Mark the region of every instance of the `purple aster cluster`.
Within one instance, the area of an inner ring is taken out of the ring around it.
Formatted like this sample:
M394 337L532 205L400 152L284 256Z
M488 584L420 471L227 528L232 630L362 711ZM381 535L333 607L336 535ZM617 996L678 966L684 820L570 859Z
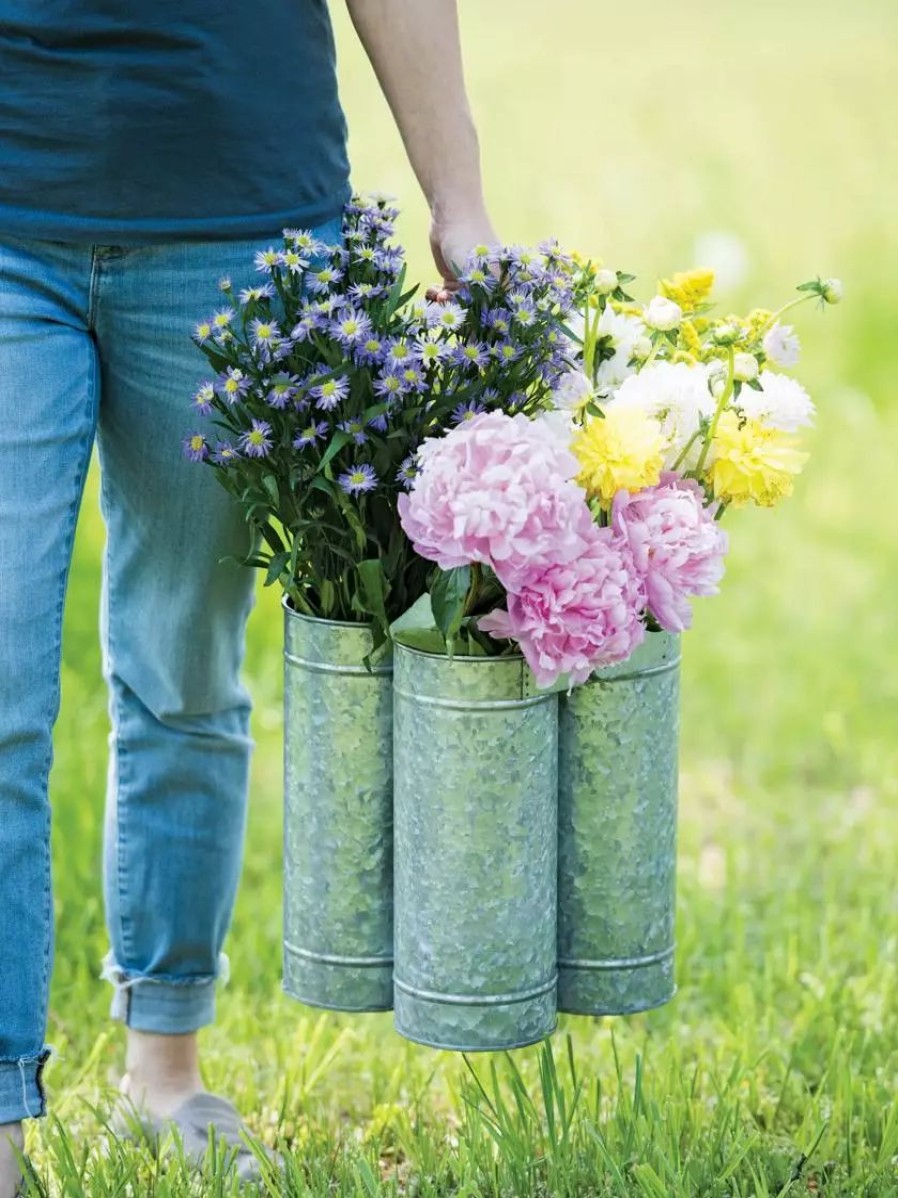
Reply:
M355 619L363 609L352 563L389 559L392 571L384 586L397 615L424 592L427 568L402 537L397 502L416 477L418 447L426 440L485 411L537 411L567 364L558 332L569 306L571 265L554 243L533 250L478 247L460 270L461 285L453 295L423 301L407 285L404 252L394 239L398 210L386 199L356 197L345 207L340 242L326 245L313 230L284 229L282 244L261 246L240 280L221 279L217 310L194 326L193 337L214 372L192 396L192 413L218 425L221 435L211 443L206 431L191 433L183 443L186 456L215 467L220 481L245 507L273 558L288 552L295 575L290 595L300 607L337 618Z

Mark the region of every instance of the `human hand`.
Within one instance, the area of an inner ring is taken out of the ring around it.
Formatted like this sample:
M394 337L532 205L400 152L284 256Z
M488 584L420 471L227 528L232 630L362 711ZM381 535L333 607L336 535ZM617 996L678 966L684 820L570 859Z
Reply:
M443 280L442 293L450 293L458 288L457 270L461 270L475 247L482 244L492 247L500 244L485 208L475 207L469 210L463 210L450 217L444 216L435 210L431 228L430 240L435 264Z

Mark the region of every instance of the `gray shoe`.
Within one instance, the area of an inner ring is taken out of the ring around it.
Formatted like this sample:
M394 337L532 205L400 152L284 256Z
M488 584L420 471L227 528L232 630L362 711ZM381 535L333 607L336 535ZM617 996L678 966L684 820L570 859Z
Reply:
M247 1129L235 1107L226 1099L207 1091L200 1091L185 1101L168 1116L158 1118L145 1113L131 1103L125 1110L119 1107L111 1124L111 1130L122 1139L136 1140L144 1138L156 1143L165 1133L176 1132L183 1146L184 1155L191 1164L202 1165L209 1145L209 1129L212 1128L216 1142L226 1145L232 1154L233 1166L241 1180L255 1182L262 1180L262 1169L258 1159L241 1136Z

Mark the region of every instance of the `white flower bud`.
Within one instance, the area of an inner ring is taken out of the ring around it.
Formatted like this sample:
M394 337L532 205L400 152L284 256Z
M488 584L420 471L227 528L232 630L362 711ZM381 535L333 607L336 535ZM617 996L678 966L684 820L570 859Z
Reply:
M596 291L601 295L607 295L614 291L618 286L618 277L616 271L609 269L600 269L596 274L594 280Z
M759 366L757 360L754 355L746 353L740 353L735 355L734 362L734 375L735 379L741 382L749 382L757 378L759 371Z
M842 281L837 278L832 278L824 281L822 291L822 297L826 303L835 305L842 301L844 294L844 289Z
M645 336L641 336L634 342L631 353L634 360L638 362L644 362L651 354L653 348L651 339Z
M736 324L725 322L714 327L712 331L712 339L717 344L726 346L735 344L741 338L741 331Z
M669 331L678 327L682 319L682 310L679 305L663 296L655 296L644 309L643 316L644 321L647 326L658 331Z

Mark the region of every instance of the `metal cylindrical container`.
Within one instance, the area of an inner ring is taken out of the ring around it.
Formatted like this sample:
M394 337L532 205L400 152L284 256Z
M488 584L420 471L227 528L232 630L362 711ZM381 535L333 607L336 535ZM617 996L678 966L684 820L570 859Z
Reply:
M579 1014L626 1014L662 1005L674 996L674 951L680 638L666 633L652 633L625 663L596 672L595 677L559 700L559 1010Z
M363 663L373 644L368 627L301 616L285 603L284 990L293 997L309 1005L347 1011L378 1011L392 1008L393 928L392 712L392 665L388 659L373 663L370 672Z
M395 1026L404 1037L435 1047L466 1051L507 1049L535 1042L549 1036L556 1023L557 848L557 695L528 695L528 673L521 658L476 658L436 656L396 645L394 711L396 905Z

